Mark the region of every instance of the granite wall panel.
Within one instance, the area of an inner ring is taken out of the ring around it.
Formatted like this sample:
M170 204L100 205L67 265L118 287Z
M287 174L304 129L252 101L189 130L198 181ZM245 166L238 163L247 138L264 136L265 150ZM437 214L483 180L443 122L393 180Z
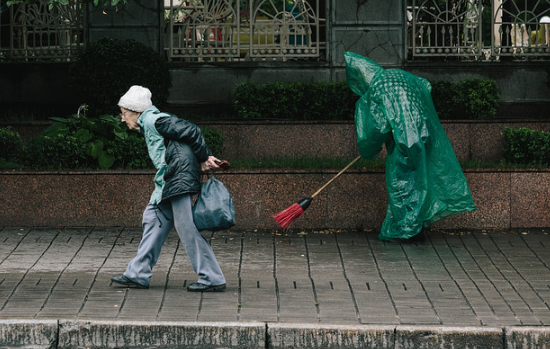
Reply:
M139 227L143 210L147 204L152 191L154 171L122 172L106 172L0 172L0 196L2 203L0 214L0 226L116 226ZM464 171L478 210L449 217L435 224L434 228L457 229L477 229L529 227L544 227L550 224L550 207L548 203L550 171L479 171ZM336 171L307 172L303 171L231 171L216 175L232 193L236 211L236 229L278 228L273 215L287 208L302 198L310 196L336 175ZM387 197L384 171L347 171L317 195L302 216L294 221L290 228L301 229L322 229L326 228L345 229L379 229L386 214Z
M512 217L511 226L519 228L538 227L546 227L550 226L550 189L549 185L550 175L550 171L528 172L523 172L519 171L512 174L510 186L511 187Z

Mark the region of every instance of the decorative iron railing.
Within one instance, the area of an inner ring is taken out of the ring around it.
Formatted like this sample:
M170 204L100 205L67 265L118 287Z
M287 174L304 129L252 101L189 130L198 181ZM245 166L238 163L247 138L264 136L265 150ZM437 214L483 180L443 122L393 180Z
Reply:
M550 58L550 0L440 0L408 0L408 40L409 54L413 59L418 57L453 57L461 59L478 60L495 60L505 56L520 59L534 58L545 59ZM488 1L491 6L484 6Z
M164 0L165 19L163 30L166 56L169 61L207 62L212 61L254 61L312 59L323 59L326 52L325 34L327 21L321 16L324 0ZM510 57L514 59L550 59L550 0L406 0L408 11L408 46L410 59L441 58L453 58L463 60L494 60ZM82 0L67 0L68 4L49 9L49 0L23 1L10 7L3 5L0 12L0 61L69 61L83 45L83 15Z
M49 0L38 0L33 2L26 1L9 7L2 5L0 20L0 35L1 39L0 50L0 61L67 61L76 55L77 50L83 45L82 34L82 1L74 0L68 0L67 5L59 5L55 8L49 10Z
M193 0L189 1L173 0L165 0L165 49L167 57L170 61L232 61L255 60L277 60L321 58L325 44L319 40L325 20L318 16L319 0Z

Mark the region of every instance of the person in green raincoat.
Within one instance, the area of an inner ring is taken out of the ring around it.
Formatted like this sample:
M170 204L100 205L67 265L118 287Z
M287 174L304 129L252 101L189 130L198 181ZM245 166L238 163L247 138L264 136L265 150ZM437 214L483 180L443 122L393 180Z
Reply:
M440 122L431 98L431 86L429 81L399 69L385 69L369 58L350 52L345 52L347 84L354 93L361 97L356 104L355 119L359 154L366 159L375 159L380 152L384 143L387 151L386 164L386 183L388 195L387 213L378 238L383 241L404 242L424 241L425 237L422 228L448 216L476 209L468 185L449 140Z

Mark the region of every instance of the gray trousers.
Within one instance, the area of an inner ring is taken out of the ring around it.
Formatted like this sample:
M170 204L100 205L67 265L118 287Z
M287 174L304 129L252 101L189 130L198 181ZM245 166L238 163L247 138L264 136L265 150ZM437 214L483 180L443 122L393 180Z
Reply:
M144 285L149 285L152 274L152 270L158 259L163 245L170 231L175 228L191 262L194 271L199 277L198 282L208 285L218 285L225 284L226 280L216 259L211 246L197 229L193 221L192 212L192 195L181 195L163 201L158 205L148 205L143 214L143 235L135 258L130 262L124 275L134 281Z

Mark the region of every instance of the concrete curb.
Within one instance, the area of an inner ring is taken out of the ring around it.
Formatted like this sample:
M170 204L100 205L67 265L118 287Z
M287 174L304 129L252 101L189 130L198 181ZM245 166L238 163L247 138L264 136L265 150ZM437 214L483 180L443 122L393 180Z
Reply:
M280 348L321 348L325 349L338 348L393 348L395 340L395 326L352 325L325 325L278 323L268 324L267 330L269 342L267 348L279 349Z
M58 349L65 348L175 348L263 348L266 341L265 323L206 323L184 322L131 322L109 321L95 321L75 320L75 321L59 321L59 338Z
M138 322L87 320L0 320L0 348L52 349L67 348L101 349L106 348L136 349L147 348L195 348L199 349L214 348L268 348L273 349L288 348L322 348L326 349L347 348L399 349L416 348L444 349L451 348L515 349L540 348L550 348L550 327L521 326L509 327L407 326L347 325L250 322L252 323L226 322L215 323L207 322Z
M439 326L396 326L396 339L394 348L442 348L475 348L492 349L505 348L503 329L495 327L461 327Z
M505 349L513 349L532 348L543 349L550 348L550 327L523 326L521 327L508 327L504 328L506 344Z
M16 348L39 349L53 349L57 348L57 341L59 324L57 320L46 320L42 321L36 320L0 320L0 348Z
M504 342L503 329L492 327L460 327L438 326L374 326L370 325L360 326L346 326L286 324L268 324L269 348L371 348L378 349L393 348L397 349L406 348L473 348L504 348Z

